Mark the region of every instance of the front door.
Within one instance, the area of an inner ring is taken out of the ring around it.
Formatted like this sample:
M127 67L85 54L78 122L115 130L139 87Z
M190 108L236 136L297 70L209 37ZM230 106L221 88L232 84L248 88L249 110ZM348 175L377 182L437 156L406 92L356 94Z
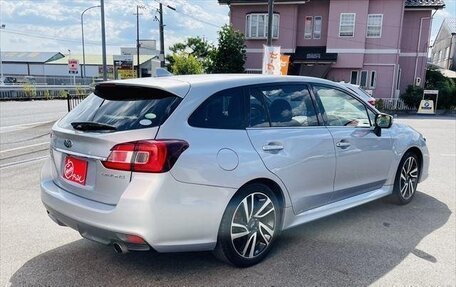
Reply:
M294 211L296 214L328 203L332 193L335 173L335 154L332 137L327 128L319 124L315 111L314 105L307 86L303 84L293 84L262 85L249 88L248 92L250 96L250 126L247 130L248 135L254 147L262 159L266 167L280 178L286 187L290 195Z
M393 157L392 141L388 130L382 130L381 136L377 136L373 131L375 114L368 106L369 105L354 97L347 92L332 87L320 86L315 86L314 89L318 103L323 111L327 127L333 138L336 155L336 175L334 183L334 193L330 201L336 201L380 188L385 184Z

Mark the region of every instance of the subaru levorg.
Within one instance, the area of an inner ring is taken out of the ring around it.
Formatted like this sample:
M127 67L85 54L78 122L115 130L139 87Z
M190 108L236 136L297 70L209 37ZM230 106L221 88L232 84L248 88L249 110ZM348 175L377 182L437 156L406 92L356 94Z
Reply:
M392 117L382 113L339 84L316 78L286 76L238 75L194 75L112 81L97 84L94 92L52 127L50 157L43 166L41 178L42 201L50 217L58 224L75 229L85 238L114 247L117 252L152 249L163 252L214 250L216 256L234 265L244 267L258 263L267 255L281 231L388 195L399 204L407 204L413 199L419 182L428 176L429 155L424 137L410 127L392 122Z

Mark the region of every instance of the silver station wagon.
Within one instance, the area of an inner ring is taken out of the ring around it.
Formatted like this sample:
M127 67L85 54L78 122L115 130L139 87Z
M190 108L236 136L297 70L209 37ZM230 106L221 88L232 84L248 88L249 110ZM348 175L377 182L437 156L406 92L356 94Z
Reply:
M413 199L419 182L428 176L429 155L424 137L408 126L392 123L392 117L381 113L341 85L330 81L306 77L220 74L214 75L175 76L114 81L97 84L94 92L52 127L50 155L43 168L41 178L42 201L50 217L58 224L75 229L85 238L111 246L119 253L153 249L160 252L195 251L213 250L216 256L236 266L245 267L258 263L267 255L281 231L388 195L399 204L407 204Z

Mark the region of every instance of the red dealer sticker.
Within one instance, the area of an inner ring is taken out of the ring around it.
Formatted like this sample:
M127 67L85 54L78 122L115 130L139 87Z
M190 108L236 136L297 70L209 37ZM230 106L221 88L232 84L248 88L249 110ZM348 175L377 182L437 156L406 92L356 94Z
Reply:
M70 156L65 157L65 163L63 173L63 177L68 180L82 185L85 185L86 180L87 168L87 161L78 159Z

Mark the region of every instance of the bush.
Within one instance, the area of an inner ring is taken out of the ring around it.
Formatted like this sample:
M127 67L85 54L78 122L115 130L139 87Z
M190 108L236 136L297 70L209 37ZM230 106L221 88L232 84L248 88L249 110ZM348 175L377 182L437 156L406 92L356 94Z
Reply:
M200 74L202 74L204 69L203 64L199 61L193 55L183 54L185 53L181 53L179 54L175 54L171 57L173 57L173 63L171 67L172 72L177 75Z
M456 108L456 82L451 79L446 77L437 70L433 69L428 69L426 75L426 89L433 90L438 90L439 92L437 107L439 109L452 109Z
M411 107L418 108L421 100L423 96L423 89L419 87L417 87L413 85L409 85L407 88L405 93L400 96L400 97L407 106Z

